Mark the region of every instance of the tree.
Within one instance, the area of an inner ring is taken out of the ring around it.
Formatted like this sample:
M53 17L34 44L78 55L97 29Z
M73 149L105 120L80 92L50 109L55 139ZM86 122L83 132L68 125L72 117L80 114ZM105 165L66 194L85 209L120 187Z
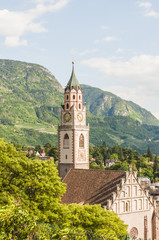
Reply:
M154 160L153 171L154 176L154 180L155 182L158 178L159 180L159 160L158 155L156 155Z
M75 204L71 204L68 206L70 213L68 219L70 222L70 226L82 229L84 229L89 231L90 230L94 232L98 232L106 234L107 237L111 235L113 237L108 239L117 239L123 235L125 236L127 233L127 227L119 217L113 212L106 210L102 209L100 205L85 205L83 206Z
M117 162L110 167L106 167L106 170L118 170L129 171L129 165L125 160L124 162L116 161Z
M60 180L58 176L57 169L52 161L42 161L35 159L34 161L27 158L23 152L19 151L11 144L6 143L0 138L0 220L0 227L1 239L32 239L27 236L40 236L40 239L46 240L50 239L50 234L56 239L66 236L70 239L69 235L73 229L83 231L83 236L87 237L87 231L92 231L98 234L103 233L107 236L111 234L112 238L109 239L118 239L119 235L126 235L126 227L116 214L102 209L100 205L89 206L89 205L82 206L74 204L68 206L60 204L61 197L65 191L65 185ZM12 204L9 196L13 196L17 204ZM40 224L35 229L35 219ZM56 226L58 230L53 232L51 226L55 227ZM47 230L43 231L42 228L44 225Z
M0 139L0 185L1 205L5 205L7 202L6 196L12 195L16 199L20 199L22 208L28 211L30 215L36 216L39 221L52 222L56 221L57 223L60 222L63 217L63 211L59 202L62 196L65 191L65 185L60 180L57 169L54 164L51 160L41 161L36 159L33 161L27 158L23 152L17 151L13 145L6 143Z
M151 147L148 147L147 152L147 157L149 157L150 161L153 161L154 159L152 152L150 148Z
M46 143L44 146L45 152L47 156L49 155L49 151L51 148L52 147L50 143Z
M37 152L42 153L42 149L40 145L39 145L35 146L35 147L34 151Z
M58 151L57 147L53 146L49 149L48 154L49 156L53 156L55 161L59 160L58 159Z
M121 147L119 149L118 156L119 160L123 161L124 159L123 151Z
M110 159L115 160L119 159L118 158L118 155L115 153L114 153L110 155Z
M7 205L0 209L0 239L6 239L10 240L12 239L16 240L21 239L28 239L29 235L31 235L34 231L36 226L35 219L34 221L33 217L29 216L28 212L23 210L21 207L12 200L10 205Z

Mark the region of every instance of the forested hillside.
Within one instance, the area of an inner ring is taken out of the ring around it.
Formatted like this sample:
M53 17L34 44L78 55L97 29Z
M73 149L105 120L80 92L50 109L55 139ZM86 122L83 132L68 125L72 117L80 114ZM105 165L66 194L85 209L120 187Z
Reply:
M86 85L82 85L84 97L84 99L87 103L87 107L91 113L99 117L112 116L119 116L130 117L133 119L138 121L143 124L155 125L159 125L159 120L154 117L150 112L136 104L130 101L128 101L124 100L117 96L109 92L96 88Z
M43 145L49 142L52 144L57 145L57 127L60 122L60 106L63 101L63 88L51 73L45 68L40 65L10 60L0 60L0 137L9 142L15 142L20 143L23 145ZM105 92L99 89L84 85L83 86L84 102L86 102L87 108L87 121L90 125L90 143L95 144L101 144L104 140L109 147L115 144L119 144L125 147L130 147L142 152L146 152L148 146L152 148L153 153L159 153L159 128L158 121L150 112L131 102L128 102L118 97L111 93Z

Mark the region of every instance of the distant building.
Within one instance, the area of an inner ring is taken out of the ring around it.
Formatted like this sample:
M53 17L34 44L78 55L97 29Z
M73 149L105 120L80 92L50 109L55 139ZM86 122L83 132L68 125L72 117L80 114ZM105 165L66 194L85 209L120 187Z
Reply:
M108 166L109 167L115 164L117 160L118 161L120 160L112 159L107 159L106 158L105 163L106 168Z

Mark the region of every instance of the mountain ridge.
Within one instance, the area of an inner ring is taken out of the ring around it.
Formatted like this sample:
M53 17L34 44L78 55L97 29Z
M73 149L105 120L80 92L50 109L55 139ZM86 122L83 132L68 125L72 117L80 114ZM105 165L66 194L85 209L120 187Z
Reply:
M37 64L27 63L19 61L8 60L0 60L0 137L4 138L7 141L17 142L26 145L43 145L48 142L57 145L57 127L60 122L60 106L63 101L63 88L56 78L45 68ZM82 85L84 99L87 103L87 120L90 124L90 143L95 144L100 144L104 141L106 141L108 146L116 144L132 147L136 149L140 148L140 152L144 152L149 145L155 153L159 153L159 128L155 118L152 114L149 114L147 110L143 110L141 107L130 102L129 104L114 94L86 85L86 87ZM126 107L131 110L131 115L123 116L121 113L125 114ZM148 118L149 124L146 124L146 118ZM139 111L135 114L135 108ZM137 120L138 117L140 121Z
M125 100L114 94L106 91L104 91L99 88L91 87L92 86L82 84L83 90L84 99L87 103L87 107L89 111L99 117L112 116L128 116L135 120L139 121L140 123L154 125L159 125L159 120L154 116L153 116L151 112L141 107L135 103L134 102Z

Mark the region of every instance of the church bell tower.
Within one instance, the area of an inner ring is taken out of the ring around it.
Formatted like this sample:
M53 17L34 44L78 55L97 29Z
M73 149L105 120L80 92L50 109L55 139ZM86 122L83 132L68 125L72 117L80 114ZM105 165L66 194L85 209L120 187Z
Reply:
M60 177L63 179L67 173L71 168L78 169L89 169L89 126L86 125L86 106L83 105L83 97L82 90L74 72L74 63L72 63L72 73L70 79L65 88L64 93L64 105L61 106L61 124L58 128L58 141L59 161L58 165Z

